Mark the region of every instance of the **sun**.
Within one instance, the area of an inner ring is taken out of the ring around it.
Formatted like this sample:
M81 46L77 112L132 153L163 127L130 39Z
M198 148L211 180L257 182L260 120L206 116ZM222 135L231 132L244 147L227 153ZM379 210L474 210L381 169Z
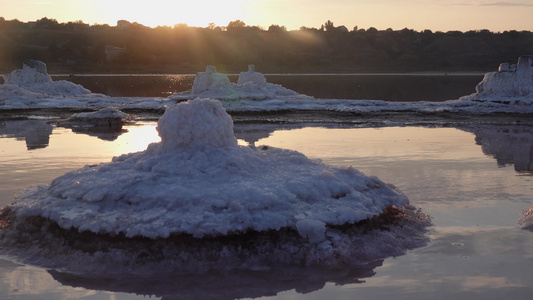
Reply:
M126 20L132 22L136 22L149 27L166 26L171 26L181 23L196 27L207 27L209 23L214 23L218 26L225 26L231 21L245 18L246 4L249 1L243 0L228 0L224 1L216 0L190 1L184 1L152 0L148 1L122 0L111 1L105 0L98 0L93 3L94 10L92 13L98 16L103 22L114 26L118 20Z

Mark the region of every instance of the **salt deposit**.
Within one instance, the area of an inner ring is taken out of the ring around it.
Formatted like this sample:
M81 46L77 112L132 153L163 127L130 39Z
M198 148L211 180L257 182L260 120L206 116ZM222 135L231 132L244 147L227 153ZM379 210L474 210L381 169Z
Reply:
M241 72L238 79L237 84L241 85L247 83L247 82L251 82L255 84L263 84L267 82L265 77L261 73L255 72L255 66L253 65L249 65L248 67L248 71L246 72Z
M391 205L401 207L408 203L407 198L397 190L376 178L368 177L353 168L338 169L308 159L298 152L267 147L255 149L238 145L233 133L232 121L219 101L198 99L169 108L159 121L157 129L163 141L151 145L143 152L128 154L114 158L112 163L89 166L66 174L54 180L50 186L33 187L21 193L19 201L13 206L19 217L41 216L56 222L65 229L72 227L97 233L124 233L128 236L166 237L174 233L187 233L197 237L222 235L250 230L260 231L272 229L291 228L315 242L325 239L326 225L339 225L361 221L380 214Z
M527 56L520 56L517 64L510 65L507 63L503 63L499 66L498 71L485 74L484 78L476 87L476 93L462 98L466 100L497 101L503 101L508 103L525 104L533 104L533 56L529 55Z
M126 118L127 114L115 108L104 108L94 112L79 113L74 115L69 118L69 121L86 121L106 119L121 119Z
M85 112L72 115L67 121L58 123L58 126L70 128L75 132L80 133L84 133L95 136L105 140L115 140L122 131L122 128L129 115L113 107L107 107L94 112Z
M49 185L30 187L19 194L16 202L0 211L0 254L15 255L15 259L38 265L78 272L135 272L179 270L183 272L198 272L207 268L254 268L272 265L332 265L359 264L394 255L401 255L406 250L424 245L427 241L425 234L429 219L409 205L406 195L375 177L368 177L354 168L337 168L309 159L299 152L265 146L257 147L240 146L234 136L232 120L218 100L196 99L168 108L156 126L162 142L150 144L145 151L115 157L112 162L88 166L57 178ZM158 251L151 252L155 244Z
M40 61L32 60L28 60L23 62L23 68L12 71L9 75L4 75L4 84L14 84L20 86L32 85L36 83L48 83L52 82L52 79L47 72L46 64Z
M315 98L299 94L296 92L276 84L268 83L262 73L255 72L255 66L250 65L248 72L241 72L237 84L231 83L225 74L217 73L215 66L206 66L206 72L200 72L196 75L192 89L190 91L177 93L169 96L169 99L178 100L186 100L198 97L203 98L210 98L229 101L234 101L243 99L254 100L279 99L289 100L291 99L310 100Z
M23 67L24 68L12 71L10 75L4 75L4 85L0 85L1 92L8 94L0 98L1 99L16 96L21 93L28 97L35 97L42 96L40 98L54 96L67 96L71 97L80 96L91 94L89 90L80 85L67 81L53 81L47 72L46 66L43 62L34 60L28 60L23 63ZM15 85L19 87L19 89L14 89L8 85ZM24 90L30 92L24 94Z
M192 91L193 94L199 94L205 91L210 89L214 89L220 86L228 85L230 82L228 78L225 74L217 73L214 66L210 65L206 67L206 71L197 73L193 84Z

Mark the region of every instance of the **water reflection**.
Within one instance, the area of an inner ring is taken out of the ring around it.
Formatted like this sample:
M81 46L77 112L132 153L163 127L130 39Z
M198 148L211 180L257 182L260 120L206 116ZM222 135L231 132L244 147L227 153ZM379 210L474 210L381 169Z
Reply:
M120 129L120 130L104 128L92 127L71 127L72 131L79 134L84 134L98 138L105 141L112 141L116 140L119 136L127 132L127 130L125 129Z
M163 299L228 299L251 298L274 296L283 291L295 290L299 294L307 294L321 289L328 283L333 283L340 286L350 284L358 284L363 283L365 279L375 275L374 269L382 265L383 261L378 260L356 268L336 269L319 269L288 267L279 267L268 270L236 270L221 272L214 272L192 275L159 274L148 276L125 276L121 275L113 276L101 276L95 277L64 273L56 271L49 271L52 277L63 285L94 290L103 290L111 292L120 292L159 297Z
M516 172L533 172L533 130L532 126L509 125L471 125L466 127L462 126L457 129L475 134L475 144L480 145L484 154L495 158L499 166L514 165ZM337 140L338 147L349 147L354 146L347 142L349 134L343 134L335 135L335 131L327 129L339 129L344 132L347 126L340 124L237 124L235 126L235 134L237 138L242 139L252 145L268 138L275 132L298 130L298 134L294 134L293 140L304 139L313 136L321 136L329 141L328 147ZM350 138L362 142L363 136L380 135L376 130L382 127L375 127L371 128L351 128L358 129L357 136ZM431 138L433 132L421 129L415 136L419 138L424 137ZM387 137L393 140L402 138L397 133L393 133ZM402 127L397 128L404 133L409 132ZM442 128L441 132L448 130L455 130L452 128ZM428 143L426 138L424 147L427 147L433 143ZM422 155L423 151L418 149L416 155ZM412 141L410 136L404 136L406 140ZM389 132L393 131L391 127L387 127ZM416 130L413 126L411 131Z
M43 148L48 147L50 137L53 127L44 120L20 120L18 121L4 121L0 122L0 138L11 138L24 139L28 150Z
M53 127L48 120L7 120L0 122L0 138L13 138L25 140L26 144L28 150L42 149L48 147L50 143L50 136L53 131ZM122 134L129 131L126 129L122 129L122 124L113 127L97 126L90 124L60 122L54 125L58 127L69 128L75 133L84 134L95 137L105 141L114 141Z
M86 134L90 136L96 137L102 140L109 141L113 141L117 139L121 134L128 132L128 130L123 128L123 124L122 120L105 120L105 122L98 121L94 122L90 121L74 121L61 122L56 125L59 127L69 128L75 133L82 134Z
M517 172L533 172L533 130L530 126L510 125L486 125L484 126L472 126L460 129L476 134L475 141L477 145L480 145L484 154L494 157L496 159L498 166L513 165Z

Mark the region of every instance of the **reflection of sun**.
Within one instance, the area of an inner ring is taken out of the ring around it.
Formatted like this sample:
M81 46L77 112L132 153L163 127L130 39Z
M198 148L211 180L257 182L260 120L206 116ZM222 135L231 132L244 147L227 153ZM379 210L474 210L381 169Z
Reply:
M156 130L156 125L155 124L151 125L146 125L130 127L127 127L128 133L122 135L117 139L117 143L120 149L118 149L120 153L116 154L121 154L141 151L145 150L150 143L159 142L160 138Z
M214 0L192 1L174 1L162 0L140 1L131 0L127 1L123 0L110 1L106 0L97 0L95 7L99 7L92 13L97 14L103 19L102 23L108 23L114 26L118 20L127 20L131 22L137 22L146 26L155 27L160 25L173 26L174 24L185 23L191 26L205 27L210 23L214 23L219 26L225 26L231 21L243 18L244 5L246 4L247 0L230 0L226 1Z

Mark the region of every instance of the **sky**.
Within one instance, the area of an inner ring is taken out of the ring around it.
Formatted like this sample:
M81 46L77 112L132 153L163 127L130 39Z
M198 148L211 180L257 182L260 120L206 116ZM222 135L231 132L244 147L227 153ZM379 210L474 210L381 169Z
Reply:
M533 0L478 0L472 1L460 0L290 0L140 0L0 0L0 16L8 20L17 19L24 22L34 21L45 17L56 20L61 23L80 20L89 24L108 24L114 26L118 20L126 20L152 27L185 23L190 26L207 27L209 23L214 23L218 26L226 26L230 21L241 20L250 26L259 26L266 29L273 24L285 26L290 30L298 29L302 26L318 28L328 20L332 21L335 26L345 25L351 31L355 26L366 29L372 27L382 30L390 28L396 30L407 28L419 31L427 29L434 31L443 31L458 30L462 31L486 29L497 32L508 30L526 30L533 31Z

